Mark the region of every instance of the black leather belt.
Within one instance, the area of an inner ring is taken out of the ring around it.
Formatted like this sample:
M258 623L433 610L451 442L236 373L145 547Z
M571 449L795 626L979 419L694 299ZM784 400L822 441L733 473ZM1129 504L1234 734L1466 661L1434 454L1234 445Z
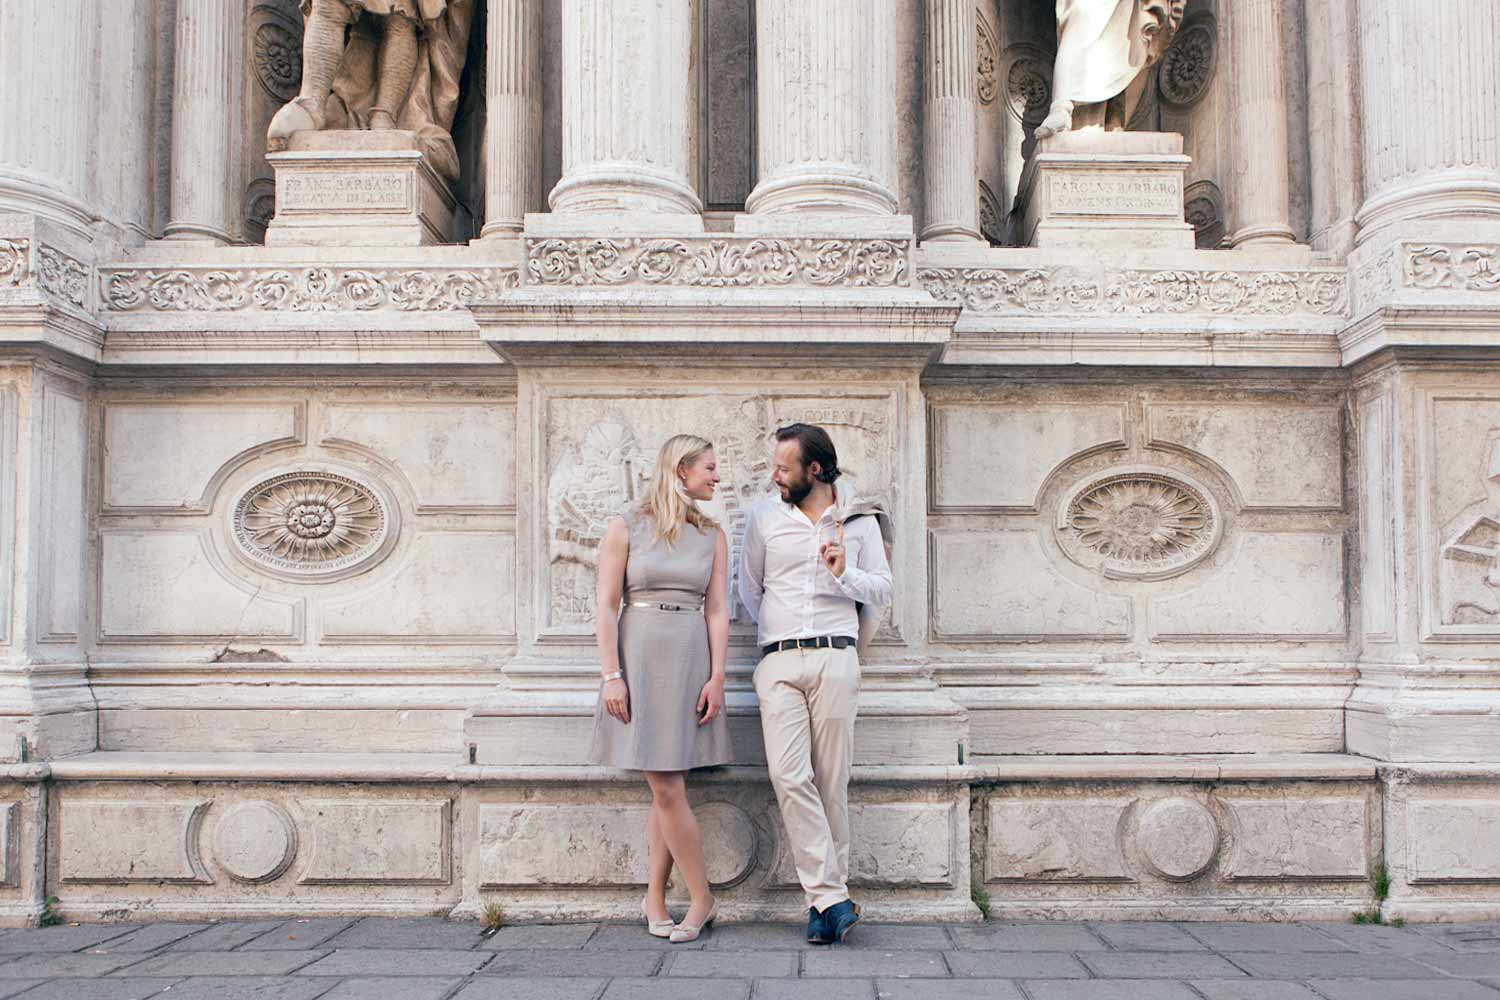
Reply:
M856 646L857 642L855 638L847 636L819 636L815 637L782 640L777 642L767 644L762 647L762 654L767 655L777 652L802 648L825 648L842 649Z

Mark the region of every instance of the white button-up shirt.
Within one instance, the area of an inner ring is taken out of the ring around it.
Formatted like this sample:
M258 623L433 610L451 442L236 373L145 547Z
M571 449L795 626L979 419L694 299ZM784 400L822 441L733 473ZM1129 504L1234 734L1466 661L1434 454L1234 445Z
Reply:
M796 506L774 496L752 508L748 516L738 575L738 592L742 602L757 623L759 646L786 639L841 635L858 637L858 619L855 602L886 607L892 600L892 577L876 517L867 515L846 522L844 530L845 571L836 579L819 557L820 543L838 539L835 502L815 524Z

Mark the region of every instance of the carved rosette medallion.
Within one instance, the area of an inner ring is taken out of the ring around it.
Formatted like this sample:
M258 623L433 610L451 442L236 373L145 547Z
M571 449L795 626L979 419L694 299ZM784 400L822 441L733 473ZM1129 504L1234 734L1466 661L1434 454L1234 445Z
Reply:
M241 554L262 570L285 579L307 582L340 577L367 569L386 554L394 540L394 506L373 487L344 475L323 471L295 471L260 481L244 492L233 508L233 536Z
M1052 67L1050 57L1042 50L1029 46L1016 46L1010 49L1005 73L1006 105L1014 117L1030 130L1045 118L1051 103L1051 89Z
M1057 535L1062 548L1074 562L1114 579L1156 580L1180 575L1211 553L1220 536L1223 524L1216 504L1208 490L1182 476L1165 470L1133 468L1116 470L1087 479L1069 491L1058 512Z
M989 186L984 180L978 180L978 201L980 213L980 233L992 245L1003 245L1005 236L1004 228L1005 216L1000 209L998 200Z
M282 102L290 100L298 95L301 82L303 61L301 38L302 26L276 7L259 4L252 13L252 19L257 22L252 34L253 68L257 80L267 93Z
M1185 108L1201 100L1208 90L1216 64L1216 33L1211 20L1200 20L1179 31L1158 66L1157 75L1158 90L1163 101L1174 108Z
M982 106L989 106L993 104L998 94L997 66L999 49L993 33L983 15L977 15L976 45L977 95Z

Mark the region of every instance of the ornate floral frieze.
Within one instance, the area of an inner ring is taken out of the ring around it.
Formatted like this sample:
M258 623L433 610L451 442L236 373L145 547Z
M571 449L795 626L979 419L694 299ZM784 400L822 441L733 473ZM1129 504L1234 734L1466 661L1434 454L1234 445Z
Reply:
M242 494L233 510L233 537L241 553L260 569L283 578L307 581L324 579L356 571L385 553L393 539L391 507L373 487L349 477L325 471L292 471L257 482Z
M728 239L660 239L556 238L527 240L529 283L544 285L589 286L786 287L882 287L910 285L907 259L911 241L902 239L756 238Z
M116 268L101 272L102 297L106 310L121 312L154 311L362 311L390 310L408 312L456 310L466 308L476 300L493 298L519 285L519 272L508 268L440 269L308 267L304 268L250 269L183 268L172 269Z
M23 239L14 240L0 239L0 286L17 286L25 280L28 272L30 241Z
M1347 309L1347 281L1344 269L1270 271L1244 271L1181 269L1132 269L1097 271L1071 267L1041 268L918 268L917 279L936 299L986 314L1192 314L1234 316L1342 316Z
M1403 249L1403 265L1404 285L1423 289L1450 289L1468 291L1500 291L1500 244L1404 244Z
M43 245L38 248L38 269L37 278L40 288L44 291L57 296L81 308L86 307L89 282L89 267L79 261L50 247Z
M1063 549L1073 561L1116 579L1159 579L1179 575L1209 554L1217 541L1223 524L1209 491L1179 476L1160 471L1140 469L1120 469L1075 485L1061 505L1056 533Z

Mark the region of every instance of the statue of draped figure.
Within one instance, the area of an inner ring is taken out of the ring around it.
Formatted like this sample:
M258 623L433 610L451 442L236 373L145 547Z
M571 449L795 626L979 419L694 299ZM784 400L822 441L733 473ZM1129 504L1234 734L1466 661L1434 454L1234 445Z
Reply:
M268 127L267 144L270 151L284 150L293 132L326 129L401 129L417 133L420 147L434 170L451 183L459 178L459 165L451 131L459 100L459 84L467 50L474 0L301 0L305 23L301 92L278 111Z
M1186 0L1056 0L1058 41L1051 104L1048 115L1034 131L1038 139L1071 129L1094 126L1123 131L1150 80L1147 70L1163 56L1182 21Z

